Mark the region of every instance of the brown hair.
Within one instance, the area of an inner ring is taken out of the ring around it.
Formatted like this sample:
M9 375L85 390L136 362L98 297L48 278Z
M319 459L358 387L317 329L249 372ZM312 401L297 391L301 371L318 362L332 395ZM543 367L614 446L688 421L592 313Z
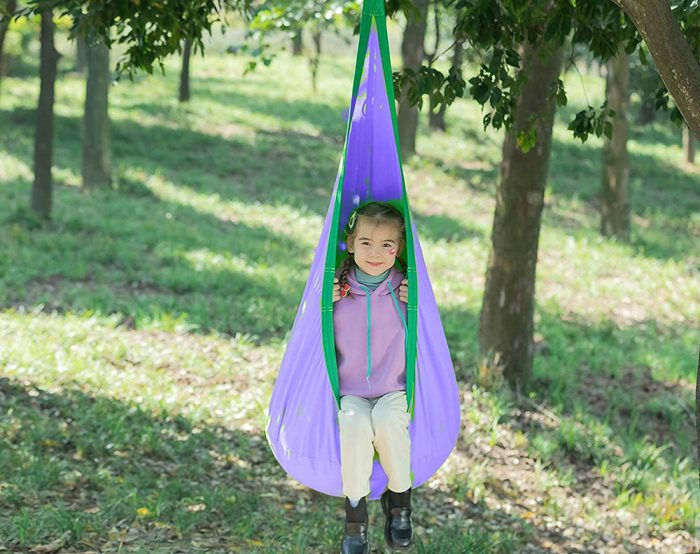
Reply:
M346 240L346 245L355 238L359 224L360 219L378 225L395 224L398 229L397 260L406 244L405 233L405 224L402 212L390 204L382 202L369 202L355 209L350 215L348 223L345 228ZM347 277L350 270L355 264L354 255L348 251L347 257L340 266L339 281L341 288L347 283Z

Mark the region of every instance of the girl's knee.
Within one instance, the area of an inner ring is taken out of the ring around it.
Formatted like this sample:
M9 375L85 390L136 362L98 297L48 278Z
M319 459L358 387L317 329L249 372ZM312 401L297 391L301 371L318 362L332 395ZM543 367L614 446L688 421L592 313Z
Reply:
M404 408L404 410L383 406L373 411L372 418L375 430L377 434L384 432L399 432L407 430L409 425L410 416Z
M338 420L341 431L347 431L355 433L372 433L372 422L368 414L362 412L352 407L347 407L342 409L338 413Z

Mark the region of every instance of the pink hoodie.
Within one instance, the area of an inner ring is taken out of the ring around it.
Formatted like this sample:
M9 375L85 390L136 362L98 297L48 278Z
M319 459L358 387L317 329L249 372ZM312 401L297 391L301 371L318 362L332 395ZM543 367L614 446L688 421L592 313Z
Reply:
M398 289L404 277L402 273L392 268L387 279L372 291L357 282L353 268L348 275L349 292L334 304L334 328L340 395L350 395L368 398L377 398L390 392L406 390L405 332L406 304L398 299Z

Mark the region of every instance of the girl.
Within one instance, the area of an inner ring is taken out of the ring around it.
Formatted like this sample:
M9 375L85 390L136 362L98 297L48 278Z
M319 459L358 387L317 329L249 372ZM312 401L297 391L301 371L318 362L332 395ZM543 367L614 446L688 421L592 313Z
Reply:
M405 228L402 213L388 203L372 202L361 206L352 213L345 231L348 256L334 281L334 329L340 391L339 427L340 431L341 471L346 514L345 529L341 545L341 554L369 554L367 535L368 519L366 497L369 491L375 449L388 478L388 490L381 496L381 504L386 517L385 538L390 547L407 550L412 544L411 510L410 441L408 428L410 416L407 412L405 347L407 284L403 274L394 266L405 245Z

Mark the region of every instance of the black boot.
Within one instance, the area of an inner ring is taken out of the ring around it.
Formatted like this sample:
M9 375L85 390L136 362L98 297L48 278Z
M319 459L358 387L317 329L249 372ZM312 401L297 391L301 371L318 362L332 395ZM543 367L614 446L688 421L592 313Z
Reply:
M345 530L341 544L341 554L370 554L369 546L367 534L368 524L368 516L366 499L362 498L356 508L352 507L348 498L346 498L345 503L346 518L345 523Z
M381 498L381 503L383 511L386 517L385 532L385 540L390 547L400 550L406 550L410 549L413 543L410 502L411 494L411 487L407 491L400 493L396 493L390 490L385 491Z

